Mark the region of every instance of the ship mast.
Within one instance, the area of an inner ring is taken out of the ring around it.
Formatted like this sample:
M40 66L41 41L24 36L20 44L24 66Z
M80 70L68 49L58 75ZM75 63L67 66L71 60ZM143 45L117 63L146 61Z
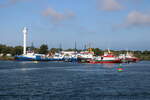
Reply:
M26 46L27 34L28 31L26 27L25 26L22 32L23 32L23 55L26 55Z

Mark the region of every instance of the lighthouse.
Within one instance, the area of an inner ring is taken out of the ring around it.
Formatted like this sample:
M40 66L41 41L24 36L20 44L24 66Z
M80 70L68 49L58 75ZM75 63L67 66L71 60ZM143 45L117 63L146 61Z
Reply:
M25 26L22 32L23 32L23 55L26 55L26 46L27 36L28 30Z

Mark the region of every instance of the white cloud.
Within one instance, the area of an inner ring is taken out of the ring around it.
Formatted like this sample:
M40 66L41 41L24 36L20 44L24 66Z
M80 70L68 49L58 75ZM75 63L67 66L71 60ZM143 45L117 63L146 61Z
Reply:
M67 19L74 17L76 15L72 12L63 13L57 12L55 9L49 8L43 11L43 15L51 18L53 22L54 21L56 23L60 22Z
M125 21L122 25L125 27L133 27L146 26L150 26L150 14L147 14L136 11L132 11L134 12L130 12L127 17Z
M8 7L21 1L30 1L28 0L6 0L8 1L4 4L0 4L0 8L3 8Z
M109 11L117 11L122 9L124 7L116 0L98 0L98 8L102 10Z

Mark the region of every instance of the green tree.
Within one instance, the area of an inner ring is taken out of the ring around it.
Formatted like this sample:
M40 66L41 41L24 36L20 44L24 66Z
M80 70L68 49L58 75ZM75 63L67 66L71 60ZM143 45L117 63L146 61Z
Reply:
M41 54L47 54L48 52L48 46L46 44L42 44L40 47L39 52Z
M5 55L4 56L7 54L12 54L13 50L13 47L4 45L1 44L0 47L0 55L1 53Z
M103 51L98 48L93 48L94 53L97 57L98 56L103 54Z
M21 46L18 46L14 47L12 54L13 55L19 55L23 54L23 47Z
M3 51L4 55L8 54L12 54L14 49L13 47L7 46L5 49L4 53Z
M51 54L53 54L60 51L59 48L51 48L50 51Z
M34 50L34 53L39 53L40 49L38 48L34 48L33 52Z
M6 45L4 45L0 44L0 53L4 53L5 49L6 49Z
M150 53L150 51L144 50L146 51L143 51L144 56L145 55L149 55Z

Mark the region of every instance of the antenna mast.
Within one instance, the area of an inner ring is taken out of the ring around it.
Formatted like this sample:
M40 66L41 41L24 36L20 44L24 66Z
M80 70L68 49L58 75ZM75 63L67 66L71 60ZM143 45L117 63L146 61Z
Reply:
M27 35L28 30L25 26L22 32L23 32L23 55L26 55L26 47Z

